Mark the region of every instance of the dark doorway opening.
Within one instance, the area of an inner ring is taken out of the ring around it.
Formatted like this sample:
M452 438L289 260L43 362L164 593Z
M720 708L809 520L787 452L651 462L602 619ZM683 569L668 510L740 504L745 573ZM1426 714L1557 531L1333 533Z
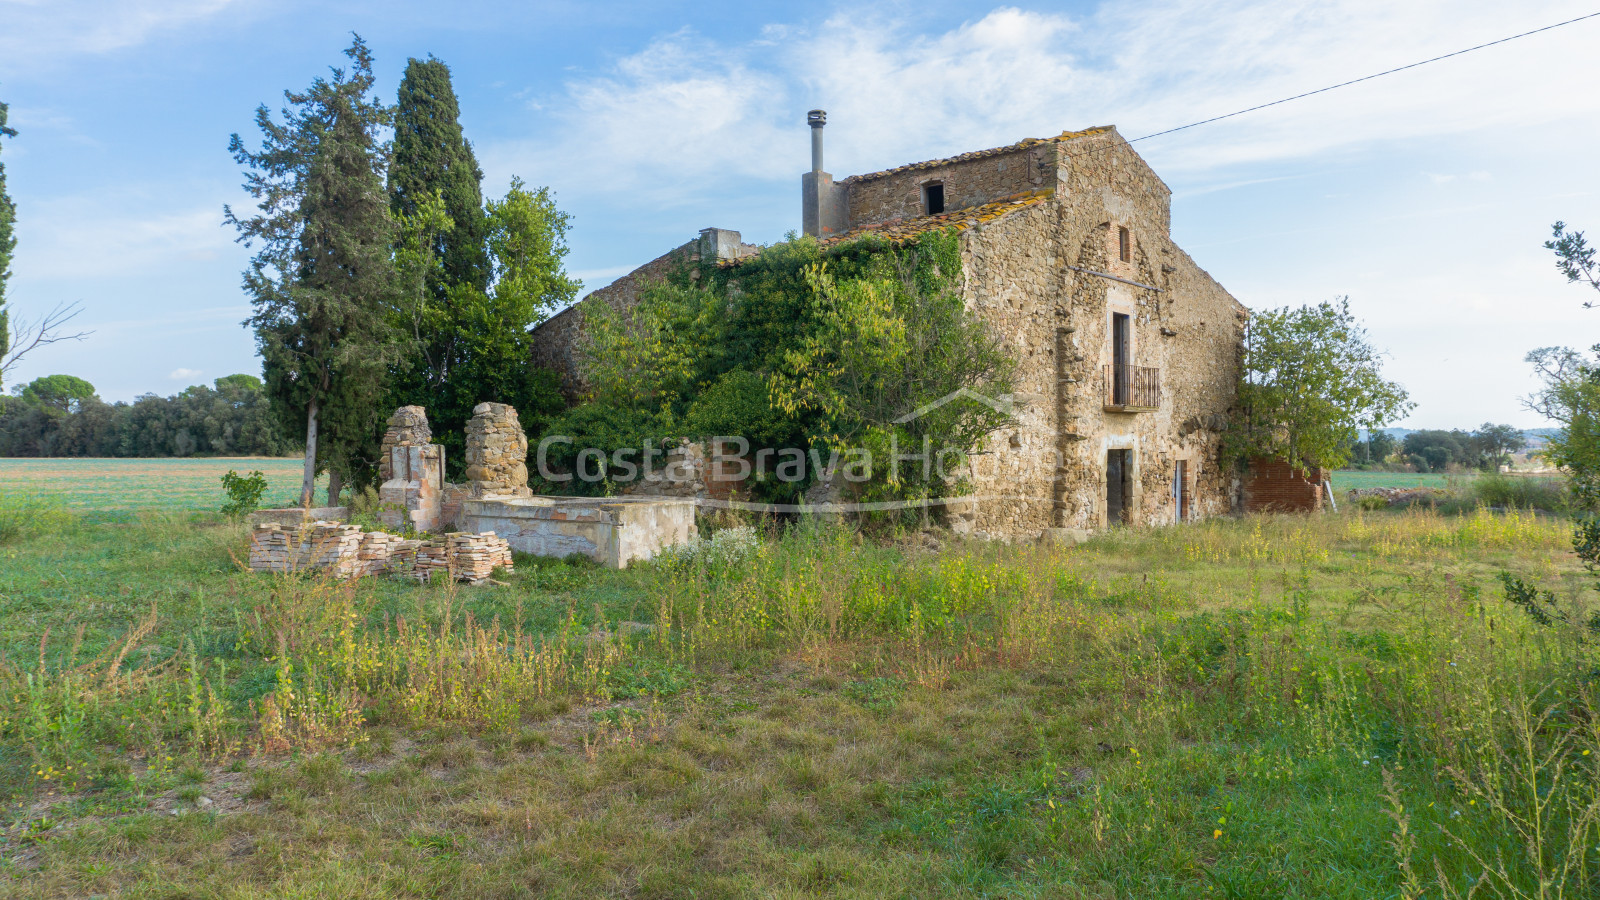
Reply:
M1130 520L1130 510L1132 499L1132 451L1127 449L1116 449L1107 451L1106 472L1106 516L1108 525L1127 524Z
M1128 405L1131 385L1130 376L1131 347L1130 318L1127 314L1112 313L1112 404L1118 406Z
M1176 521L1180 523L1187 521L1190 516L1190 490L1187 460L1179 460L1175 462L1174 481L1174 494Z
M934 215L944 213L945 207L944 186L938 182L925 184L923 189L924 197L925 214Z

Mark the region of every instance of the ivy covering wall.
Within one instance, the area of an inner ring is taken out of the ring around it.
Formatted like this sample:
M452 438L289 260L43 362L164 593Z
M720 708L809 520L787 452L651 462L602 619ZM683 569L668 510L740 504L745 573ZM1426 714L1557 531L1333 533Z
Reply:
M688 261L641 290L636 307L622 312L598 302L585 309L586 371L591 387L589 398L553 423L546 433L572 437L549 457L555 467L572 472L579 449L591 446L606 451L718 436L744 438L754 459L763 448L807 454L865 450L884 463L893 449L921 448L924 438L961 456L973 450L1005 418L988 405L954 402L905 422L906 415L963 387L994 396L1010 392L1013 363L989 328L966 309L960 290L961 268L959 236L941 229L898 245L874 237L824 248L811 238L790 238L734 265ZM936 498L960 494L961 478L903 466L897 477L880 464L869 481L850 485L851 499L867 501ZM776 464L757 467L749 485L754 499L794 503L818 475L809 465L802 480L780 478ZM568 490L615 491L620 473L599 484L564 483Z

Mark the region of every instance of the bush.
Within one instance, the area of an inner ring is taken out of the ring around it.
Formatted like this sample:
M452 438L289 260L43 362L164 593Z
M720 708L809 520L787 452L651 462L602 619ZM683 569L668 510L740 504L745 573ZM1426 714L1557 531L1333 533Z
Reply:
M221 509L224 514L234 517L243 516L259 508L261 498L268 486L263 473L259 470L251 472L249 476L241 476L231 469L221 477L222 486L230 499Z

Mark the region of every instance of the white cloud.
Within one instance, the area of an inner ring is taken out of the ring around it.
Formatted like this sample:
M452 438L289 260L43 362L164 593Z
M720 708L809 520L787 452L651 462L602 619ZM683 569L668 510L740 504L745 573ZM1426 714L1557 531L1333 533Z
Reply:
M26 219L19 223L19 240L26 243L27 253L18 255L14 267L19 280L68 279L122 275L178 266L217 258L232 248L232 232L223 228L220 205L170 210L152 209L146 192L118 197L75 196L52 199L33 204Z
M172 371L168 376L169 379L178 380L192 379L197 377L202 374L202 370L186 368L179 368Z
M829 109L828 168L840 176L1110 122L1132 138L1446 53L1587 12L1576 0L1550 3L1534 21L1525 9L1487 1L1400 3L1366 0L1311 5L1211 0L1155 0L1110 4L1088 19L1002 7L941 33L916 35L905 22L852 10L811 29L774 23L746 43L716 42L687 29L661 37L601 75L568 81L563 94L540 98L539 105L558 127L539 128L560 138L489 143L483 148L491 170L563 172L568 191L631 191L667 203L728 177L791 178L807 164L804 111L817 105ZM1598 19L1138 145L1165 172L1196 172L1242 163L1294 160L1389 141L1519 127L1558 119L1587 120L1585 135L1600 139L1600 93L1550 90L1549 85L1590 81Z
M65 2L61 0L0 0L0 19L7 25L0 33L0 58L12 63L36 61L63 54L102 53L140 44L157 32L208 18L232 4L237 0L98 0L94 2Z

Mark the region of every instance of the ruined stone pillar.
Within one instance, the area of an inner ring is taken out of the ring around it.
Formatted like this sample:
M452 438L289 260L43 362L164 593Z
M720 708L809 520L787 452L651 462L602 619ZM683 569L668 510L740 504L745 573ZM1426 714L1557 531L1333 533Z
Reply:
M386 526L398 529L409 527L420 532L438 532L443 528L444 447L430 443L431 434L424 409L419 406L399 407L390 419L382 443L380 501L387 508L380 510L379 517Z
M528 443L514 408L506 404L486 402L473 407L473 416L466 429L465 463L470 495L476 499L495 497L531 497L533 492L527 487L528 473L525 463Z
M399 445L426 445L431 443L431 432L424 407L409 405L397 408L388 421L386 432L382 439L380 459L380 482L386 482L393 477L390 457L392 448Z

